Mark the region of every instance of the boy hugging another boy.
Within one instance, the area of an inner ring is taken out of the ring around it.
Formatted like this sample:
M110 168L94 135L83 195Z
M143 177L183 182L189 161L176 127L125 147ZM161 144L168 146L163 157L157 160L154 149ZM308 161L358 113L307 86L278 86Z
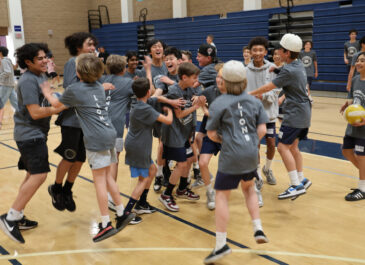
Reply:
M115 234L124 228L136 215L128 212L124 214L124 209L116 182L112 176L110 165L117 162L117 157L115 149L116 132L108 115L105 94L103 87L100 83L96 82L101 76L104 71L103 65L98 58L91 54L82 54L77 57L76 62L76 70L81 82L70 85L59 100L52 96L52 92L48 83L42 84L42 91L44 95L51 104L56 107L65 106L70 107L74 107L83 132L87 158L92 171L98 204L100 210L102 222L99 225L99 232L94 236L93 241L96 242L103 240ZM108 211L108 201L107 192L109 191L116 205L116 229L112 226Z
M194 126L194 111L205 104L205 96L197 97L193 102L193 85L196 83L199 72L199 68L191 63L184 63L179 66L178 72L180 80L178 83L169 87L169 91L166 96L171 99L176 99L183 98L186 102L184 107L174 109L174 116L173 123L169 126L163 124L162 128L163 158L166 159L176 161L177 165L170 176L166 190L161 194L159 199L169 211L179 211L179 208L172 195L172 192L179 179L181 178L179 186L176 192L177 197L184 198L191 200L199 200L199 195L194 194L188 187L188 181L187 179L190 167L193 160L193 153L191 146L190 139L192 135Z

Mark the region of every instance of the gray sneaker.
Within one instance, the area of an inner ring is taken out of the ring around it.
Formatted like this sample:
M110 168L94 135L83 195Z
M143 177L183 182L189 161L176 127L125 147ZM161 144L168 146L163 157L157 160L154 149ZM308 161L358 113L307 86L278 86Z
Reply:
M255 189L257 196L258 200L258 204L260 208L263 207L264 203L263 202L263 198L261 192L257 187L255 184Z
M267 170L265 169L265 165L262 169L262 172L266 178L268 184L272 185L276 185L276 180L271 169Z
M191 189L196 189L204 186L204 182L201 177L198 177L193 183L191 186Z
M213 189L212 192L206 191L207 201L207 208L210 210L214 210L215 208L215 192Z

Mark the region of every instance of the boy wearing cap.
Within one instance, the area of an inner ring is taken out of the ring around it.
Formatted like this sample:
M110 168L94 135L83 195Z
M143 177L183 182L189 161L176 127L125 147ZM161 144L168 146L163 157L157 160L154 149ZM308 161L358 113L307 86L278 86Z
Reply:
M210 255L205 258L204 263L209 264L215 262L223 256L228 254L232 251L226 243L226 231L229 215L228 203L231 190L236 189L240 183L241 188L246 200L246 204L253 223L255 240L259 244L269 242L263 231L259 213L258 201L254 186L254 179L259 177L257 175L258 149L257 147L260 140L266 133L266 125L268 118L261 102L257 99L249 95L245 91L247 83L246 72L242 63L238 61L230 61L224 64L222 71L222 95L216 98L209 109L209 116L206 128L208 137L213 141L221 144L221 152L218 164L218 170L214 187L216 191L216 246Z
M283 121L278 136L279 140L278 149L289 175L291 183L288 189L278 195L278 199L283 199L295 197L304 194L311 184L311 181L304 177L303 170L303 161L301 153L298 147L299 140L303 140L307 139L308 130L310 126L311 112L311 103L306 90L306 73L303 63L297 59L302 47L302 41L300 37L294 34L287 33L283 36L280 42L281 47L279 51L280 56L286 64L277 76L273 81L261 87L254 91L250 92L250 95L259 96L278 87L282 87L286 98L284 109L284 114Z

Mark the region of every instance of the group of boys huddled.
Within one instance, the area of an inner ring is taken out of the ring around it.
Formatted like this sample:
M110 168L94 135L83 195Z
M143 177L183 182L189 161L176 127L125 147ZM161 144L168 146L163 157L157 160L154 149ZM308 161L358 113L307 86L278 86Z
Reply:
M72 193L73 184L87 158L92 172L101 219L98 232L93 238L94 243L103 240L117 233L128 225L141 222L140 214L152 213L157 210L148 203L147 198L152 181L154 192L160 192L159 201L170 211L176 212L181 210L174 197L195 201L201 198L190 188L204 185L206 189L207 208L216 212L216 246L203 262L211 263L232 251L226 242L229 215L228 206L230 192L240 184L253 225L255 241L260 244L270 242L263 231L258 207L264 205L260 191L263 183L259 162L260 141L265 135L267 146L266 161L262 169L268 183L275 186L276 182L271 166L275 152L276 120L279 114L279 105L285 98L284 115L278 135L279 143L277 147L288 173L291 184L284 192L278 195L279 199L295 198L306 193L312 182L303 176L303 160L298 146L299 140L306 139L311 117L311 102L306 89L307 77L303 63L297 59L303 46L300 36L285 33L274 55L274 63L267 61L268 41L263 37L254 37L248 45L251 57L246 66L241 62L232 60L225 63L218 62L215 46L203 44L198 48L197 59L201 70L192 63L191 53L167 46L159 39L150 40L146 48L151 56L145 56L142 69L138 70L138 56L136 52L127 52L125 57L111 54L106 61L107 75L103 75L105 66L95 55L96 38L92 34L80 32L67 37L64 44L72 56L65 65L63 85L66 91L61 95L55 94L44 75L47 70L47 45L39 43L26 44L15 51L19 66L27 70L20 79L18 85L19 110L14 117L14 137L21 155L18 167L26 170L26 177L10 210L0 217L0 227L11 238L20 243L26 242L20 231L36 227L38 223L25 217L24 208L44 181L49 171L47 140L51 115L59 114L56 122L61 128L62 141L54 151L62 157L57 169L55 183L48 187L53 206L58 210L76 211L76 206ZM117 182L119 154L125 149L125 162L130 168L131 177L139 179L126 206L122 203ZM219 153L218 170L213 187L209 166L210 159ZM153 137L159 139L156 166L151 157ZM189 174L192 166L199 173L194 183L190 183ZM197 132L197 111L201 107L204 116ZM111 221L108 208L116 213L114 226ZM175 166L170 173L169 161L176 161ZM127 136L123 141L125 125L129 125ZM285 93L278 98L282 89Z

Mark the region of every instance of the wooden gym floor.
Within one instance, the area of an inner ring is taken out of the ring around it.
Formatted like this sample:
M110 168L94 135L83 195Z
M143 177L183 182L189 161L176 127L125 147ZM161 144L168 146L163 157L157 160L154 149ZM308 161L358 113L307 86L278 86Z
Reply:
M365 263L364 225L365 221L365 201L353 202L346 202L343 197L353 188L357 187L358 173L348 161L332 157L331 145L339 152L346 124L338 111L345 99L325 98L315 97L309 138L313 140L308 152L304 153L304 173L313 183L307 194L293 201L289 200L279 201L276 196L288 186L289 180L279 154L275 155L273 169L278 182L276 186L265 185L263 190L264 206L260 211L265 233L269 236L270 243L258 246L254 240L251 222L247 211L242 193L238 190L232 192L230 203L230 219L228 230L229 244L234 252L216 264L358 264ZM159 210L155 214L142 216L143 222L134 226L130 225L114 237L96 244L92 242L99 216L92 179L91 172L87 164L84 165L74 187L74 193L77 209L74 213L60 212L54 209L47 191L48 185L54 182L56 166L61 158L52 151L60 142L60 129L52 124L48 141L51 167L52 171L43 185L28 205L25 212L28 217L39 222L38 228L23 232L26 243L22 245L10 240L1 230L0 235L0 264L131 264L172 264L176 265L202 264L204 259L215 246L215 230L214 213L206 209L205 188L198 189L201 199L196 202L177 200L181 210L177 213L168 213L158 200L158 195L152 189L149 194L149 202ZM1 196L0 213L7 212L16 195L19 186L25 174L17 169L17 163L19 156L13 137L12 112L8 102L3 127L0 131L0 192ZM135 184L130 178L129 170L124 164L124 154L122 152L118 181L125 205ZM217 169L217 157L210 164L211 173L215 174ZM328 151L326 155L311 154L310 150ZM263 163L265 146L261 146L261 162Z

